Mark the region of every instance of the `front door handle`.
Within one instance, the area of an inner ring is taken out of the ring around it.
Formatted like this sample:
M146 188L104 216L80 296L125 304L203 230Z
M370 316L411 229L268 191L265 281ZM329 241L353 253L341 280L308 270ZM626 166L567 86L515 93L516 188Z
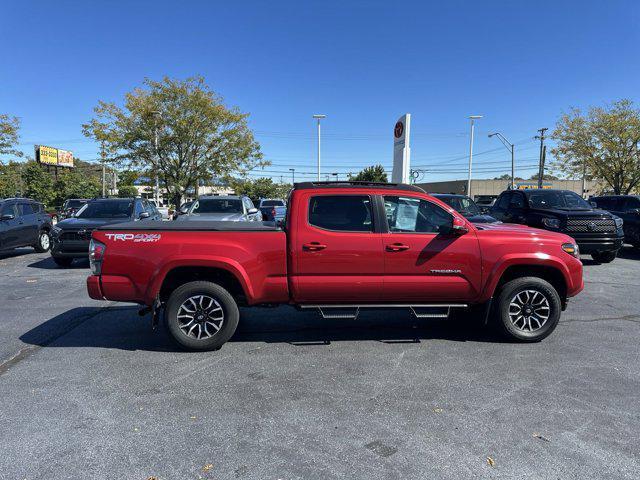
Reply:
M386 250L390 252L395 252L408 250L410 247L407 245L399 243L395 243L386 246Z
M317 251L325 249L327 246L318 242L311 242L309 243L303 244L303 248L304 250L313 251Z

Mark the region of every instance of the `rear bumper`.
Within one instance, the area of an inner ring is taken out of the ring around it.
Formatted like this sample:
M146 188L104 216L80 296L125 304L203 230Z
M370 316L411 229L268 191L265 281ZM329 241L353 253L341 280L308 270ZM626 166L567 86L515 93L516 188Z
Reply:
M92 299L103 300L123 301L139 303L143 303L143 300L137 291L131 280L127 277L115 275L92 275L87 278L87 290L89 295Z
M96 275L92 275L87 278L87 290L90 298L97 300L105 300L102 291L100 283L100 277Z

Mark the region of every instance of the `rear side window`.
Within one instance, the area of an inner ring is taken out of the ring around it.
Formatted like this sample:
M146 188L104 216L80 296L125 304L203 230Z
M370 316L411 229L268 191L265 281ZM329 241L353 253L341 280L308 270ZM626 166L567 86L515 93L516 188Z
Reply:
M30 215L34 213L34 211L31 204L24 203L18 205L18 210L19 216L23 216Z
M371 204L371 200L369 196L348 195L336 195L334 196L318 196L310 198L308 217L309 224L316 227L328 230L356 232L373 232L373 217Z

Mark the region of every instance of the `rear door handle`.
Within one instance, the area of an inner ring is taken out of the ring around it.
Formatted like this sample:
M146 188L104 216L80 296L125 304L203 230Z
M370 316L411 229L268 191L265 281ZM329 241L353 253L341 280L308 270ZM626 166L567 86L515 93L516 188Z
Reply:
M408 250L410 247L407 245L399 243L393 243L395 244L388 245L386 246L386 250L390 252L395 252Z
M303 244L303 248L304 250L313 251L317 251L325 249L327 246L318 242L311 242L309 243Z

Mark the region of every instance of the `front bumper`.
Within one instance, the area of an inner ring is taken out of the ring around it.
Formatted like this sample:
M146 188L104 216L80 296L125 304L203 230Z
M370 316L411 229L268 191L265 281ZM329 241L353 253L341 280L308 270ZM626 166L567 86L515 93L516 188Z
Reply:
M573 237L579 247L581 253L589 254L595 252L610 251L619 250L623 245L624 235L608 236L604 237L582 236L573 235Z
M81 258L88 257L89 245L89 240L62 240L54 238L52 243L51 252L52 256L60 257Z

